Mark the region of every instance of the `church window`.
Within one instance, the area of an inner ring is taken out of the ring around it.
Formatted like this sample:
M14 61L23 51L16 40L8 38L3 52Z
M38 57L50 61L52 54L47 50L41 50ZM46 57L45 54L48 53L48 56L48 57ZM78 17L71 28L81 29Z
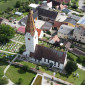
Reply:
M30 38L27 39L30 40Z
M60 63L58 63L58 68L60 65Z
M44 62L46 62L46 59L44 59Z

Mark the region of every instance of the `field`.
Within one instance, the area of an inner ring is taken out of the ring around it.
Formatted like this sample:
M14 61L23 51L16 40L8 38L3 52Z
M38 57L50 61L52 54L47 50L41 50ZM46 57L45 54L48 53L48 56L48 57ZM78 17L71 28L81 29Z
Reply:
M6 74L6 75L9 79L15 83L17 83L20 77L21 79L22 77L23 81L22 85L31 85L31 83L33 80L36 74L37 73L35 73L31 71L26 72L23 70L14 66L11 66L8 70Z
M0 0L0 12L3 12L9 7L13 8L15 5L17 1L25 2L30 0L8 0L7 2L3 0L4 1Z

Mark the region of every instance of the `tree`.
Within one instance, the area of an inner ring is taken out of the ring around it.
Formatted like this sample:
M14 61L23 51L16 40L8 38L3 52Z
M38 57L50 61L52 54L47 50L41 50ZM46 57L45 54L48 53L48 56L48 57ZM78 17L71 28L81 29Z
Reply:
M6 43L6 42L10 40L8 39L12 39L10 38L14 37L15 31L13 30L15 29L11 27L11 26L3 24L1 24L0 27L0 42L2 43Z
M83 80L83 83L82 81L81 85L85 85L85 80Z
M65 69L68 74L70 74L75 71L78 69L76 68L78 68L76 63L72 61L68 61L66 66Z
M19 53L22 54L25 50L25 45L22 45L19 49Z
M25 71L28 71L29 70L29 66L27 65L25 65L21 68Z
M21 3L20 1L17 1L15 7L18 8L20 7Z
M23 79L21 78L19 78L18 84L21 85L23 83Z
M82 55L78 57L78 62L83 63L85 63L85 56L82 56Z

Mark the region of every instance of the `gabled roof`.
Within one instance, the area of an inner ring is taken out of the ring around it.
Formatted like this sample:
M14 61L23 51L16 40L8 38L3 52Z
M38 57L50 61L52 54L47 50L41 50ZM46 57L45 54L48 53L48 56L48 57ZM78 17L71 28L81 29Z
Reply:
M64 22L68 22L74 25L78 22L76 20L71 18L66 18L68 19L64 20Z
M27 23L28 16L27 16L23 18L19 21L20 25L22 22L25 24ZM38 11L34 12L32 15L34 20L37 16L38 18Z
M65 8L63 9L62 10L62 11L68 14L70 11L69 9Z
M54 11L48 10L38 7L37 9L38 11L38 15L42 16L47 17L50 19L55 20L57 16L58 12Z
M27 23L26 26L25 33L28 32L33 36L34 36L35 30L35 26L33 16L32 17L33 12L31 10L28 15Z
M65 34L67 34L72 33L70 32L74 30L74 27L69 26L65 25L61 25L58 31L59 32Z
M63 24L68 25L68 23L62 22L54 21L54 27L60 28L59 27Z
M18 28L17 31L18 32L23 33L24 35L25 31L25 28L26 27L22 26Z
M66 55L66 53L64 52L58 51L54 49L45 47L44 46L36 45L35 52L33 54L31 51L30 56L30 57L34 57L36 59L41 60L43 58L57 62L64 64L65 59Z
M85 15L76 23L85 25Z
M59 42L60 40L56 34L55 36L54 36L49 40L53 40L55 43L56 41Z

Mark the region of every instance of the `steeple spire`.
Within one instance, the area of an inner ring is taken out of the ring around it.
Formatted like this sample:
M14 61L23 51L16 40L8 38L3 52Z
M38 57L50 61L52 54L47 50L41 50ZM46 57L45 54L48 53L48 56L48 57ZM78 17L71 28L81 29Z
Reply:
M28 32L33 36L34 36L35 30L35 26L33 16L32 17L33 11L31 9L28 15L27 23L26 26L25 33Z

